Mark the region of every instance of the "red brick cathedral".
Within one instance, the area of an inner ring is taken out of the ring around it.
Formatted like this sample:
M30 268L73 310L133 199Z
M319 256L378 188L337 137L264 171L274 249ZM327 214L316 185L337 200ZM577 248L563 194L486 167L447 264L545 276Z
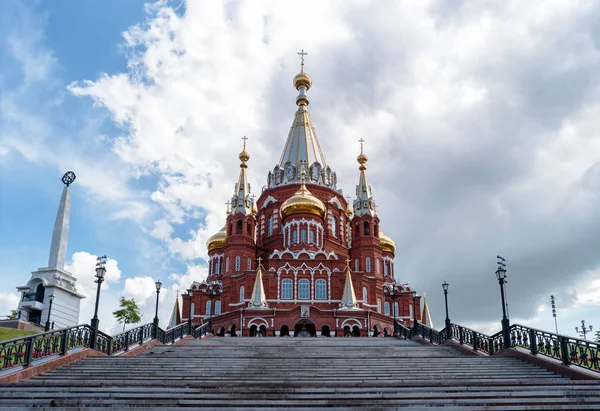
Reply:
M416 297L416 308L407 285L402 286L405 292L394 301L384 294L384 289L394 278L395 243L382 231L367 176L367 157L362 148L358 158L358 183L352 207L337 187L337 176L327 163L318 141L308 110L309 100L307 93L313 83L302 62L301 72L293 78L293 84L299 93L296 99L297 110L278 164L268 174L266 187L255 202L247 176L249 156L244 142L238 179L223 228L208 239L209 275L205 283L194 282L183 297L183 320L187 320L192 306L192 322L196 325L210 320L212 311L212 328L217 335L234 336L375 336L393 333L394 308L398 319L410 325L414 314L420 321L420 297Z

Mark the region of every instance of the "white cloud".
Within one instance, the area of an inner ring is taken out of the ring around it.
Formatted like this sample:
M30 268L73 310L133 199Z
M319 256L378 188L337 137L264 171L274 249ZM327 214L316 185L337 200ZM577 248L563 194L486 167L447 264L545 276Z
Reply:
M4 292L0 292L0 317L9 316L13 310L17 309L19 302L19 296L15 293Z
M126 298L130 298L133 297L137 301L139 305L146 305L150 297L154 297L156 292L155 281L152 277L135 277L131 278L127 278L125 281L125 285L123 291Z
M83 251L73 253L70 264L65 264L65 269L77 278L77 291L86 296L83 302L84 306L93 303L97 288L95 273L95 269L98 256ZM104 280L101 286L102 291L108 290L111 284L119 282L121 278L121 272L118 267L118 263L115 259L108 258L105 265L106 270Z

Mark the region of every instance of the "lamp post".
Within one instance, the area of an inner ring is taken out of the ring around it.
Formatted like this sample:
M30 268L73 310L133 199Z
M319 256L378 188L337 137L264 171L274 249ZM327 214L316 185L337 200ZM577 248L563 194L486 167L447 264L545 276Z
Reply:
M551 302L552 314L554 318L556 334L558 334L557 318L556 311L555 299L553 295L551 295Z
M212 327L212 318L214 309L213 300L221 296L223 292L222 286L216 281L212 281L207 283L203 283L200 288L202 294L210 298L211 303L210 306L209 328L210 332L214 334Z
M403 285L397 284L395 277L390 283L384 284L384 296L391 298L393 301L392 307L394 320L393 333L396 334L396 318L397 314L396 309L396 300L403 295L404 291Z
M510 326L510 322L506 314L506 306L504 288L504 284L507 282L506 277L506 268L505 259L498 255L497 257L498 261L497 262L498 266L496 272L497 279L498 279L501 291L501 298L503 314L503 317L501 322L502 326L503 339L504 343L504 348L509 348L511 345L509 328Z
M188 323L189 335L193 334L192 333L192 308L193 296L193 292L190 290L188 293L189 300L189 304Z
M104 278L106 271L105 265L107 259L106 255L97 257L95 281L98 284L97 289L94 316L91 321L92 333L92 337L90 343L90 348L95 349L98 332L99 325L98 312L101 284L104 280Z
M48 332L50 329L50 319L52 307L52 304L54 299L54 295L50 295L48 296L49 304L48 315L47 320L45 326L45 332Z
M586 334L592 332L593 326L591 325L590 324L588 329L587 327L586 329L585 320L581 320L581 323L582 327L580 331L578 327L575 327L576 332L581 334L579 335L583 336L584 341L586 338Z
M158 329L159 321L158 314L159 296L162 285L162 284L159 279L155 282L156 290L156 304L154 322L153 320L154 326L154 337L156 340L158 333Z
M413 299L413 328L417 329L417 311L416 302L417 292L413 290L412 292L411 290L411 295Z
M448 291L449 285L445 280L442 285L444 293L445 301L445 309L446 315L445 322L446 334L446 338L449 339L451 338L451 322L449 317L448 308Z

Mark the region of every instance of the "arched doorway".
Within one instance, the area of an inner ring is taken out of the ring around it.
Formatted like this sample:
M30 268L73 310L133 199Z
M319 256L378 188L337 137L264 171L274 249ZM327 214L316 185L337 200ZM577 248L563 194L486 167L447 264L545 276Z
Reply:
M267 334L267 329L265 325L263 324L264 325L260 325L258 333L261 337L265 337Z
M232 338L237 336L236 330L236 326L235 324L231 324L229 328L229 332Z
M331 335L329 326L325 325L321 327L321 336L326 337L330 337Z
M280 336L288 336L289 338L289 327L286 325L282 325L280 329Z
M378 325L374 325L373 328L373 337L379 337L380 335L380 327Z
M384 336L390 336L390 331L387 327L385 328L384 329Z
M225 336L225 327L221 326L218 330L217 335L218 336L222 337Z
M311 320L306 319L302 319L295 324L294 331L295 336L300 337L307 337L316 335L316 328L314 324Z
M258 327L256 324L253 324L250 328L250 337L254 337L257 333Z
M353 336L352 331L350 326L346 325L345 327L344 325L344 337L351 337Z
M360 337L360 328L356 325L355 324L352 328L352 333L354 337Z

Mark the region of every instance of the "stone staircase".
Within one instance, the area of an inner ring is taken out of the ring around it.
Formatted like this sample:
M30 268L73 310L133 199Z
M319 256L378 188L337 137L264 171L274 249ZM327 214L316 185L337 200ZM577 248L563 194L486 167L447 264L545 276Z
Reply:
M280 408L358 407L379 408L387 407L419 409L423 408L509 410L600 409L600 380L572 381L511 357L498 356L492 357L466 356L449 346L432 346L413 341L390 338L211 338L191 341L181 346L158 346L135 357L91 357L19 383L0 385L0 407L139 407Z

